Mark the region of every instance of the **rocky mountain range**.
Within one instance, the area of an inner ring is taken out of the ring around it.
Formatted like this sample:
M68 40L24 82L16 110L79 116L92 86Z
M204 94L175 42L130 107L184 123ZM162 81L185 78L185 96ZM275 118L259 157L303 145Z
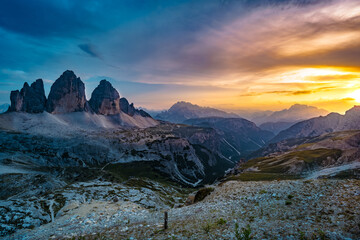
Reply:
M258 125L262 130L269 131L276 135L281 131L286 129L300 121L328 114L328 111L311 106L298 104L294 104L288 109L272 112L274 111L255 112L249 115L250 114L244 112L243 114L248 116L251 121ZM168 110L154 115L155 119L177 123L183 123L187 120L191 119L219 117L224 118L240 118L240 116L234 113L229 113L216 109L207 107L203 107L182 101L175 104Z
M243 158L248 154L266 145L266 142L271 139L275 135L269 131L263 130L258 127L252 122L242 118L231 118L211 117L206 118L202 118L190 119L183 122L188 125L195 126L204 127L216 129L218 133L222 136L223 142L225 144L231 146L231 147L235 153L238 153L239 157Z
M262 124L258 127L264 130L269 131L275 134L276 135L280 132L290 127L296 123L297 122L266 122Z
M212 108L208 107L201 107L197 105L192 104L188 102L181 101L176 103L172 106L171 106L169 110L162 112L154 117L157 119L167 121L175 123L181 123L188 119L199 118L212 117L235 118L239 117L237 114L233 113L227 113L227 112Z
M251 117L251 121L255 122L258 126L264 123L273 123L280 122L295 123L299 121L309 119L315 117L327 115L329 112L323 109L320 109L316 107L312 106L305 105L299 104L293 104L289 109L285 109L280 111L276 111L271 113L262 115L252 118Z
M73 71L67 70L57 79L51 87L48 98L46 98L42 79L37 80L29 86L26 82L21 90L12 91L10 96L11 104L8 111L13 112L41 113L45 111L52 114L59 114L77 112L85 112L107 116L118 115L120 119L123 112L124 113L131 117L138 115L145 118L152 118L145 111L137 109L124 98L120 98L118 91L106 80L102 80L94 90L89 101L87 101L85 91L85 86L81 79L75 75ZM132 125L128 121L127 124Z
M351 130L355 130L360 129L360 106L354 106L343 115L336 113L331 113L326 116L322 117L322 116L299 122L287 129L282 131L276 136L270 142L278 142L285 139L318 136L325 133L329 133L338 131Z

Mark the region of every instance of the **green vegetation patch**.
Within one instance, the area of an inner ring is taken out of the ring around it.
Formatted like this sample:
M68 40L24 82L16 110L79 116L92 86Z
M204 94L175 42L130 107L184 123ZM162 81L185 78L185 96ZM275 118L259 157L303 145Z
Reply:
M315 144L311 143L305 143L303 144L302 144L296 147L296 150L299 150L307 148Z
M307 163L311 163L326 160L327 156L335 159L340 157L342 153L342 151L338 149L337 149L318 148L320 149L308 150L292 152L287 154L282 157L286 160L291 160L289 159L297 158L298 160L302 160Z
M260 158L256 158L252 159L241 165L240 169L246 169L252 167L254 167L258 165L261 165L263 161L268 160L270 160L274 158L272 157L258 157Z
M302 161L309 165L321 163L320 162L327 159L328 157L336 159L340 157L343 151L336 149L318 148L320 149L308 150L296 151L288 153L283 154L278 156L268 157L264 157L252 159L247 162L240 167L240 169L245 169L253 167L253 168L257 168L259 172L266 173L286 173L289 169L291 165L293 160L298 161Z

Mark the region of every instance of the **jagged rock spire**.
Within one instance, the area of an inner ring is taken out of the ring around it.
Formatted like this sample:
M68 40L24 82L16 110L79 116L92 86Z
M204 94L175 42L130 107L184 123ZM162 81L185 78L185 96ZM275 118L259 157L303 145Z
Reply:
M10 96L11 104L9 111L21 111L31 113L40 113L45 110L46 98L42 79L38 79L29 86L27 82L25 82L21 90L12 91Z
M46 110L51 113L64 113L71 112L84 111L86 106L85 86L81 79L76 76L73 71L67 70L58 78L52 86L49 94L47 103Z
M111 84L111 83L106 80L101 80L100 83L94 90L89 101L89 104L92 110L96 113L106 115L119 114L121 110L120 109L119 103L120 99L120 96L118 92Z

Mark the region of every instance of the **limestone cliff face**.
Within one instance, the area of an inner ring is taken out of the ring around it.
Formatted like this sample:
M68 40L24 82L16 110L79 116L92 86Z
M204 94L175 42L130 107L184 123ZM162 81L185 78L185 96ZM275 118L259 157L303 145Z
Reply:
M120 103L120 107L121 111L129 115L130 116L139 115L143 117L147 117L151 118L151 116L146 112L140 109L141 110L139 110L135 108L133 103L129 104L128 100L125 98L121 98L119 102Z
M30 86L25 81L23 88L20 90L12 91L10 96L11 104L9 111L19 111L31 113L40 113L44 111L46 102L46 98L44 90L44 87L42 79L38 79Z
M84 84L81 79L76 76L73 71L67 70L58 78L52 86L49 94L48 99L46 106L46 110L51 113L63 113L84 111L86 107L86 103L85 88Z
M120 96L118 92L111 84L111 83L106 80L101 80L99 85L95 89L92 94L90 101L89 99L89 104L91 108L95 113L100 114L106 115L119 114L121 110L120 109Z
M130 114L128 113L132 111L131 110L129 111L130 106L128 100L125 98L121 98L119 102L120 103L120 107L121 111L127 114Z
M99 84L93 92L89 101L86 100L85 91L85 86L81 79L75 75L73 71L67 70L59 77L51 87L48 99L46 99L43 82L40 78L29 86L26 82L21 90L12 91L10 96L11 104L8 111L11 112L18 111L32 113L40 113L46 110L48 112L54 114L77 112L88 112L103 115L113 115L120 114L121 112L125 113L131 117L137 118L136 121L142 125L152 117L149 114L142 110L135 108L133 103L130 104L126 98L121 98L117 90L113 87L111 83L106 80L101 80ZM144 119L138 117L148 118Z

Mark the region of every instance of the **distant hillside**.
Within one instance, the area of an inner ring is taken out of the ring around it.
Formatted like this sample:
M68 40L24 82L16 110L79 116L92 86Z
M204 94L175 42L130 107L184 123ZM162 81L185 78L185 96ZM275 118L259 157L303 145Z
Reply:
M239 155L239 157L243 158L252 151L254 151L264 146L269 139L271 139L274 134L268 131L263 130L258 127L252 122L242 118L228 118L213 117L209 118L204 118L190 119L183 122L189 125L203 127L208 127L216 129L223 137L223 144L231 146Z
M278 179L311 178L315 178L327 176L330 177L338 176L347 177L351 176L357 178L359 177L360 171L360 130L344 131L325 134L321 136L284 140L280 142L271 144L264 148L252 154L252 159L246 162L240 164L232 171L238 176L232 176L232 178L236 178L244 180L265 180Z
M277 142L286 139L303 137L307 137L318 136L325 133L329 133L338 131L351 130L356 130L360 129L360 106L355 106L349 110L343 115L336 113L331 113L324 117L318 117L303 121L302 121L279 133L271 142Z
M198 118L211 117L237 118L239 117L237 114L233 113L227 113L227 112L212 108L208 107L201 107L197 105L192 104L188 102L180 101L182 102L178 102L172 106L169 110L162 112L154 117L157 119L167 121L175 123L181 123L188 119Z
M296 123L297 122L268 122L261 124L259 127L264 130L269 131L275 134L276 135L280 132L290 127Z
M142 107L138 107L139 110L142 110L149 114L150 116L154 118L156 116L162 112L164 110L155 110L149 109Z
M6 103L1 105L0 106L0 113L6 112L8 109L10 105Z
M279 111L273 112L272 114L255 117L251 119L254 122L258 125L260 125L264 123L270 122L274 123L275 122L297 122L303 120L309 119L315 117L327 115L329 112L323 109L320 109L312 106L297 104L296 104L287 109L286 109Z

